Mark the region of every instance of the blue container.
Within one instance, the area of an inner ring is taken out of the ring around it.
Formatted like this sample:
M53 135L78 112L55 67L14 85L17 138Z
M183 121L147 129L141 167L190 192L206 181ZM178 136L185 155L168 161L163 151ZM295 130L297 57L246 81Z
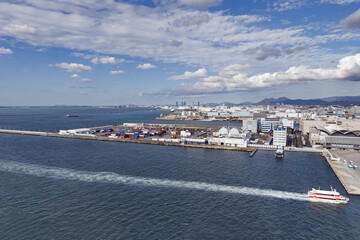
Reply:
M139 135L133 135L132 138L139 138Z

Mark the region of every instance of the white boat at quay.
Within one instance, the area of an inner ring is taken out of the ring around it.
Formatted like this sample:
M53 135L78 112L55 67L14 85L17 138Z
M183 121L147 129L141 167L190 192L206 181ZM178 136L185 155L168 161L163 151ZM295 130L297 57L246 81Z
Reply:
M350 199L339 194L336 190L331 187L331 190L329 191L312 188L312 190L308 192L308 197L312 200L310 201L319 202L337 203L341 203L345 204L348 203L349 200Z

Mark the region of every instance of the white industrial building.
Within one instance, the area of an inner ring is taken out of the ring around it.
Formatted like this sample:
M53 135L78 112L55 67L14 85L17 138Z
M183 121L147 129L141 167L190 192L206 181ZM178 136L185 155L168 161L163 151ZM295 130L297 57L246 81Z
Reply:
M273 130L273 128L279 125L281 125L281 121L279 119L273 118L261 118L261 132L263 133L267 133Z
M244 119L243 122L243 130L245 131L249 131L253 133L258 133L258 120L254 119Z
M273 145L280 146L286 146L287 140L287 128L285 127L278 127L273 129Z
M216 145L230 146L234 147L238 147L245 148L247 147L248 141L247 139L229 138L210 138L208 141L209 144Z

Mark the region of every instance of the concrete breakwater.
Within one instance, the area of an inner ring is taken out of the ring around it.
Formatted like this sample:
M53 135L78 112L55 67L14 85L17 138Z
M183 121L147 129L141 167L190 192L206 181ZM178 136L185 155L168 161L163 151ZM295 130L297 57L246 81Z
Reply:
M130 143L151 144L155 145L174 146L184 147L203 148L208 149L229 150L252 152L255 149L249 148L243 148L227 146L207 145L188 144L184 144L173 142L163 142L147 140L143 139L117 138L104 137L85 134L69 135L65 135L56 133L48 132L23 131L18 130L14 130L0 129L0 133L11 134L30 135L34 136L53 137L65 138L78 139L90 140L105 141L117 142Z

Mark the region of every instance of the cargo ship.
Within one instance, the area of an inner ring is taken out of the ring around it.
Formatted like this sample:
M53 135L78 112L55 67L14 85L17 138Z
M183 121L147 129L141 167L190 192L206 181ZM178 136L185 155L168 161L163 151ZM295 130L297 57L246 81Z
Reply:
M336 190L331 187L331 191L316 189L312 188L312 190L310 191L308 191L308 196L311 200L312 201L320 202L337 203L341 203L345 204L348 203L349 199L339 194Z

